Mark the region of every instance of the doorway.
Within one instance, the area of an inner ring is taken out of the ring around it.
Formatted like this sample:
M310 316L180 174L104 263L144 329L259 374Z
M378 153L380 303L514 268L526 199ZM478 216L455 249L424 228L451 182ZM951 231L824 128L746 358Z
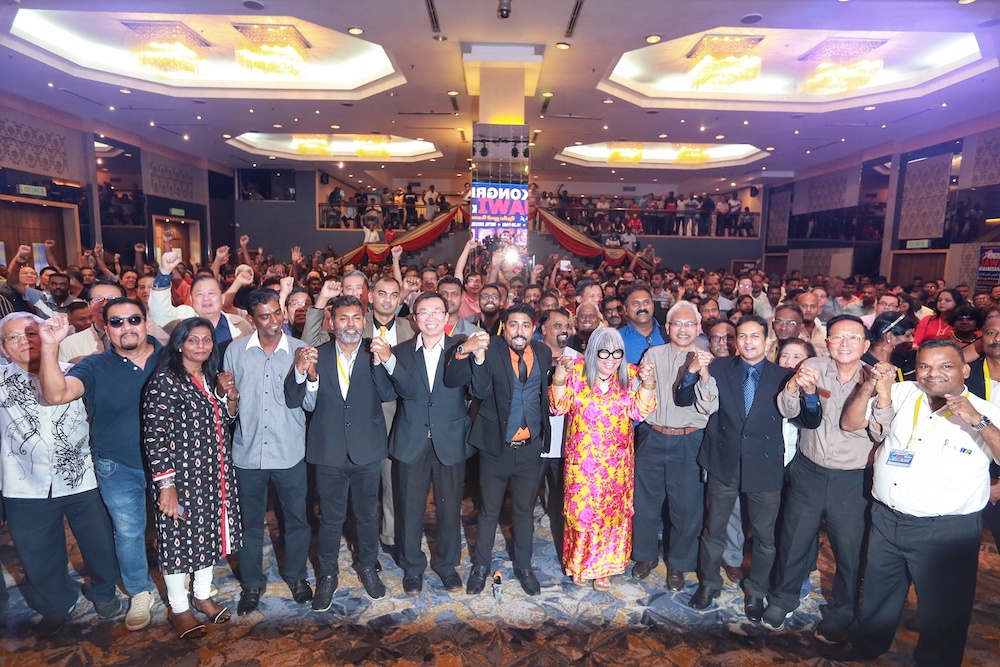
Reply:
M172 235L171 248L180 253L182 260L189 266L192 260L200 264L202 255L200 221L192 219L153 215L153 249L155 260L159 263L167 245L164 234L168 232Z

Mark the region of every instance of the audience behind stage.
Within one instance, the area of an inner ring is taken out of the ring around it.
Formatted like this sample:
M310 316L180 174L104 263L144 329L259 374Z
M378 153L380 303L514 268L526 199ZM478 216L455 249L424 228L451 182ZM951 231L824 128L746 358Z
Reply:
M45 574L59 565L35 560L40 549L65 561L64 515L80 540L78 511L103 530L81 545L92 579L82 590L103 619L125 613L127 629L142 630L158 602L142 542L150 488L158 488L152 511L160 538L172 537L159 551L175 630L188 636L229 619L230 610L210 598L210 568L233 551L243 576L236 614L255 611L267 584L260 563L269 481L281 496L288 556L282 572L294 602L326 612L336 589L360 584L372 599L387 595L379 548L403 569L403 592L417 596L426 584L457 592L463 584L457 567L469 562L466 592L478 595L495 566L491 537L508 483L514 511L513 573L528 596L542 589L533 569L532 513L540 495L553 522L557 556L571 582L606 590L623 574L645 580L659 570L658 532L668 537L662 583L695 609L711 608L727 581L744 588L746 616L778 632L798 607L801 583L816 566L817 534L826 525L837 565L826 616L814 636L846 655L874 658L887 650L909 582L882 574L906 566L916 581L922 619L917 664L960 664L975 588L976 552L983 519L1000 538L1000 429L1000 286L981 293L916 276L901 286L877 276L772 275L672 266L649 251L616 266L550 256L530 269L504 251L468 242L453 264L392 250L385 262L347 263L328 250L267 253L242 236L236 251L221 246L206 267L180 261L169 237L159 265L138 245L131 265L97 247L66 268L53 264L35 275L31 247L19 248L0 287L4 312L2 345L7 367L0 423L7 423L0 459L7 516L43 637L61 632L77 602ZM427 582L419 537L427 491L462 493L468 457L479 457L480 547L462 559L458 504L438 498L437 582ZM357 578L337 572L349 499L360 567ZM318 542L321 570L310 585L305 561L317 496L323 516ZM800 340L819 356L790 364L781 351ZM744 530L739 501L749 508L747 563L739 563ZM934 549L956 567L934 568L920 550ZM108 595L108 577L122 581L129 601ZM26 520L46 524L45 542L24 529ZM305 494L308 467L315 469L319 487ZM739 216L731 215L722 233L739 233ZM180 430L188 419L212 428ZM669 524L660 529L666 501L671 507ZM689 230L703 224L695 211Z

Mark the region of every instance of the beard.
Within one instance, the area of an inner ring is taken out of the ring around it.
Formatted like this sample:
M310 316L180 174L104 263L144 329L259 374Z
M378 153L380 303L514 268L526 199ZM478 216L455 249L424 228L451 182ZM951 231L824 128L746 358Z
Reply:
M362 338L362 332L354 327L348 327L334 332L335 338L341 342L350 345L358 344Z

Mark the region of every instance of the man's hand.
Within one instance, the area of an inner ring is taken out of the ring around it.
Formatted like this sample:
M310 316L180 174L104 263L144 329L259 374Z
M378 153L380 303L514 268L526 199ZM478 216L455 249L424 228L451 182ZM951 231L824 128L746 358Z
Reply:
M294 361L296 370L299 374L306 375L310 380L315 380L317 375L315 369L315 365L318 358L318 350L314 347L309 346L300 348L295 352Z
M30 263L32 256L32 250L31 246L27 245L20 245L18 249L18 258L24 263Z
M960 395L945 394L946 403L953 414L957 415L972 427L982 422L982 416L972 405L968 398L964 395Z
M692 373L699 374L711 364L714 358L711 353L703 350L695 350L692 354L691 362L688 367L688 371Z
M316 300L315 307L320 308L324 308L331 301L339 297L342 293L342 284L336 279L324 282L318 295Z
M419 277L413 275L404 277L401 296L401 301L407 297L411 293L420 292L420 284Z
M134 249L137 254L141 254L146 252L146 248L145 244L141 243L137 243L134 245Z
M181 257L179 253L171 251L163 254L161 258L159 272L165 275L171 275L181 262Z
M218 263L224 264L229 261L230 253L230 246L221 246L216 249L215 258Z
M555 381L564 381L573 370L575 359L567 355L565 355L556 359L552 379ZM463 345L463 349L465 349L464 344Z
M463 352L467 354L473 354L478 362L485 361L485 352L489 345L490 341L490 335L485 331L480 330L473 333L461 344Z
M52 251L54 248L56 244L54 240L50 239L46 239L43 243L44 247L45 247L46 251Z
M253 269L246 265L240 265L236 270L234 277L234 283L240 287L243 287L252 285L254 281L254 274Z
M398 263L401 256L403 252L403 247L398 245L392 247L390 251L391 256L394 263Z
M795 382L801 391L808 394L815 393L820 376L819 372L813 368L804 366L800 366L795 375Z
M883 396L890 396L891 389L896 380L897 370L893 365L885 362L879 362L870 370L871 376L875 382L875 392Z
M168 243L174 240L176 236L173 230L168 229L163 231L162 238L163 240Z
M69 323L67 318L63 316L55 316L46 320L39 325L39 333L42 344L50 346L58 345L69 335Z
M649 362L644 362L639 364L638 377L643 384L655 382L655 367L653 363Z
M372 339L370 346L371 353L376 356L381 363L386 363L392 356L391 348L386 340L381 336L377 336Z
M465 250L470 252L474 252L479 245L479 242L475 238L471 238L466 242L465 246Z
M293 246L291 249L291 256L292 264L297 266L301 262L303 257L300 246Z
M221 371L217 377L217 389L223 391L227 397L227 398L234 399L238 398L239 394L235 386L235 380L232 371Z
M279 282L280 286L279 296L283 301L290 294L295 285L294 277L290 276L286 276L281 278Z
M245 234L240 236L239 242L241 247L245 249L250 241L250 237Z

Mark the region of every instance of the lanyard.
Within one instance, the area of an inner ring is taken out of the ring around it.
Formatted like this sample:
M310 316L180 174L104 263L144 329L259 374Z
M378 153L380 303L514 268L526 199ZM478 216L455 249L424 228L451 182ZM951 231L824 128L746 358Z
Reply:
M899 383L904 381L904 377L901 368L897 368L897 375Z
M913 424L910 437L906 447L907 450L915 439L921 406L926 397L927 396L921 396L914 411ZM954 413L949 409L940 415L942 421L946 421ZM927 430L931 430L941 422L936 422ZM965 392L962 396L969 397L969 392Z
M991 402L991 377L988 362L984 361L983 367L984 371L985 389L985 399L987 402Z
M342 363L342 356L338 350L337 355L337 362L338 370L345 384L345 386L349 387L350 383L349 375Z

